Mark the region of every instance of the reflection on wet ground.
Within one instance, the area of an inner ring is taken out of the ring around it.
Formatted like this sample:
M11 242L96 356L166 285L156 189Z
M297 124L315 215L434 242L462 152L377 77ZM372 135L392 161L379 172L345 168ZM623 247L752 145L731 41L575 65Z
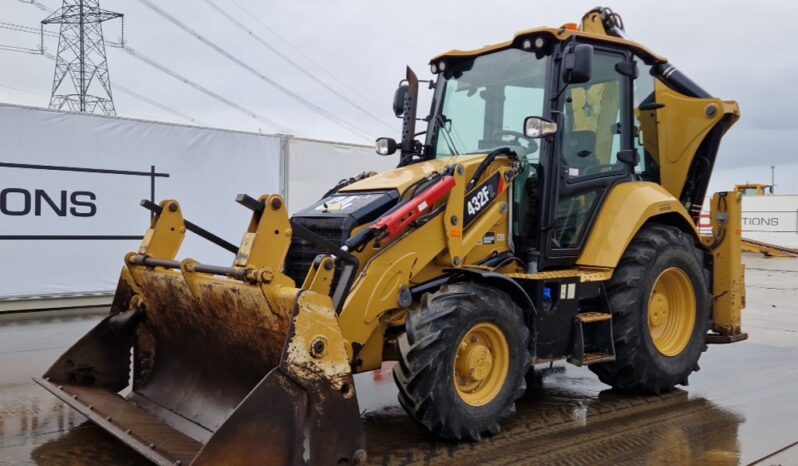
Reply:
M382 371L357 375L358 396L365 421L371 464L520 464L607 465L702 464L725 465L747 464L761 460L761 464L798 464L798 447L786 448L798 441L798 402L795 389L798 384L798 304L794 299L798 281L798 260L769 260L747 257L748 305L744 322L752 338L747 342L726 346L711 346L701 360L702 371L690 378L690 386L659 397L630 396L609 391L587 369L564 365L538 368L526 396L517 403L517 415L505 422L502 433L475 444L436 442L406 416L398 404L388 363ZM100 320L97 314L0 316L0 464L77 465L148 465L135 453L31 382L30 377L39 375L73 342Z
M87 464L146 464L103 431L90 423L82 416L45 392L32 382L31 378L46 369L68 346L93 326L101 318L97 313L75 312L0 316L0 464L80 465Z
M709 464L726 465L740 464L741 455L738 443L738 427L746 418L736 412L724 409L701 397L691 397L687 391L681 389L659 397L628 396L608 390L596 392L595 384L579 377L591 378L592 374L574 374L561 367L541 370L536 377L535 384L517 405L517 415L503 424L503 432L478 444L459 444L432 441L398 409L366 416L369 445L379 446L369 450L371 464L535 464Z

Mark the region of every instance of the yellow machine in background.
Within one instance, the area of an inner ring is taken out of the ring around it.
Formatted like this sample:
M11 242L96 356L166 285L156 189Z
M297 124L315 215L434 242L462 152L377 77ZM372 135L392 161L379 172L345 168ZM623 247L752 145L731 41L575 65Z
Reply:
M472 51L450 51L431 60L434 93L425 133L416 133L418 80L411 70L395 95L394 112L403 119L402 140L377 139L379 154L401 153L396 170L358 177L333 188L320 201L290 217L279 195L239 196L237 202L252 211L252 219L238 247L186 220L176 200L142 204L156 214L139 250L127 255L110 315L64 354L38 383L157 464L361 464L367 454L352 374L377 369L386 361L398 361L394 370L401 405L423 427L443 438L474 441L497 432L526 388L525 376L536 364L560 360L590 367L603 382L620 389L659 394L687 381L707 343L731 343L745 338L740 320L745 297L740 250L740 193L717 193L712 200L712 235L700 236L696 226L722 135L740 118L737 104L712 97L661 57L624 37L621 18L605 7L587 13L581 23L519 32L509 41ZM176 260L186 230L197 234L236 254L230 266L211 266L192 259Z
M770 189L770 194L774 193L772 192L773 185L754 183L735 185L734 190L736 192L742 193L744 195L753 195L760 196L768 194L768 189Z

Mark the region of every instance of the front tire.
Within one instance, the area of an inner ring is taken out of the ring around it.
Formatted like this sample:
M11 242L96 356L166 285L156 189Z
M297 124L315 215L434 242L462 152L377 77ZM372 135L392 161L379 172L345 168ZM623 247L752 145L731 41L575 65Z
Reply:
M500 432L500 422L515 412L515 400L524 394L526 386L524 376L529 368L531 359L528 348L530 336L521 308L503 291L481 285L464 283L445 286L440 290L423 298L420 309L409 314L406 323L406 333L399 338L400 359L394 370L394 377L399 390L399 401L408 414L438 437L450 439L478 441L486 433L494 434Z
M670 390L677 384L687 385L689 375L698 369L697 361L706 348L705 337L710 320L711 302L707 271L703 264L702 251L697 248L692 237L674 227L656 224L644 226L631 242L607 286L608 299L613 318L613 332L615 341L616 361L588 366L602 381L618 389L659 394Z

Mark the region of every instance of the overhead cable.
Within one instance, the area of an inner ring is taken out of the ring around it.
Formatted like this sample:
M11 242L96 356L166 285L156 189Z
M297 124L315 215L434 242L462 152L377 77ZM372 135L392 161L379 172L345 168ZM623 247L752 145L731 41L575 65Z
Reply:
M385 121L378 116L366 109L314 74L275 47L259 35L247 27L226 11L217 5L214 0L204 0L204 2L217 12L239 28L243 32L247 34L276 55L284 60L301 73L310 79L366 115L390 129L395 129L393 125Z
M115 90L118 90L130 96L147 103L153 106L183 119L199 125L208 126L207 124L181 112L164 105L147 97L121 85L117 82L113 82L112 85Z
M255 120L268 125L278 132L292 135L293 130L270 119L244 107L214 92L183 76L131 47L116 42L105 42L109 45L118 48L149 65L157 70L234 109ZM37 0L19 1L35 6L44 11L54 11ZM128 94L155 106L156 102L140 94L133 95L131 90ZM5 24L19 28L24 32L31 29L38 34L40 31L30 27L1 22L0 25ZM183 113L160 104L156 104L160 107L170 113L183 117ZM58 36L58 34L45 31L45 35L51 35ZM127 91L117 84L112 84L125 92ZM191 121L199 121L193 118L184 115ZM13 49L19 52L24 50Z
M235 109L251 118L266 124L274 128L279 132L288 134L292 133L292 130L270 119L244 107L208 89L170 69L149 57L134 49L128 46L124 46L122 50L152 67L193 88Z
M0 50L10 51L14 52L18 52L34 54L41 54L41 49L27 48L10 45L0 44Z
M49 8L45 5L41 3L36 0L18 0L22 3L24 3L32 5L43 11L52 12L53 10Z
M317 62L304 53L302 50L295 46L262 21L259 17L243 6L236 0L231 0L232 3L279 40L298 55L320 70L343 87L372 105L375 109L379 109L383 108L368 97L363 94L344 80L339 78Z
M58 34L53 32L37 28L11 23L4 22L0 22L0 28L20 32L24 32L37 35L42 34L48 36L54 37L58 37Z
M214 42L186 25L154 4L151 0L138 0L143 4L164 18L175 26L192 36L207 46L261 80L269 84L290 97L338 126L347 130L352 133L364 138L370 139L369 134L338 116L309 101L300 95L271 79L244 61L236 57L231 53Z
M156 107L162 110L189 121L197 124L206 125L206 124L192 117L146 97L132 90L118 84L114 83L114 88L137 99ZM26 49L10 46L6 49L0 45L0 49L18 52L34 53L55 61L55 56L37 49ZM0 85L0 87L37 96L44 97L44 95L5 85ZM27 50L34 50L34 52L30 52Z
M115 82L112 84L113 88L118 90L135 98L181 118L194 123L205 124L179 111L157 102L142 95ZM56 57L53 54L47 53L43 55L51 60L55 61Z
M49 96L45 96L45 95L29 91L11 86L5 85L0 84L0 88L3 88L32 95L49 99Z

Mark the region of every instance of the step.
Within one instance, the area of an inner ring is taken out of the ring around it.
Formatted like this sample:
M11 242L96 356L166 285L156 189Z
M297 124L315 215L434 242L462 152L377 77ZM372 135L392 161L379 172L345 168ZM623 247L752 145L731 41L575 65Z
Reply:
M612 319L612 315L608 313L596 312L583 312L576 315L576 318L582 323L592 323L597 322L608 321Z
M576 314L574 321L572 350L568 362L578 366L588 365L597 363L615 361L614 343L612 333L612 314L604 312L587 311Z
M608 362L612 362L616 360L615 356L613 355L602 353L586 353L582 359L582 365L588 365L597 363Z

